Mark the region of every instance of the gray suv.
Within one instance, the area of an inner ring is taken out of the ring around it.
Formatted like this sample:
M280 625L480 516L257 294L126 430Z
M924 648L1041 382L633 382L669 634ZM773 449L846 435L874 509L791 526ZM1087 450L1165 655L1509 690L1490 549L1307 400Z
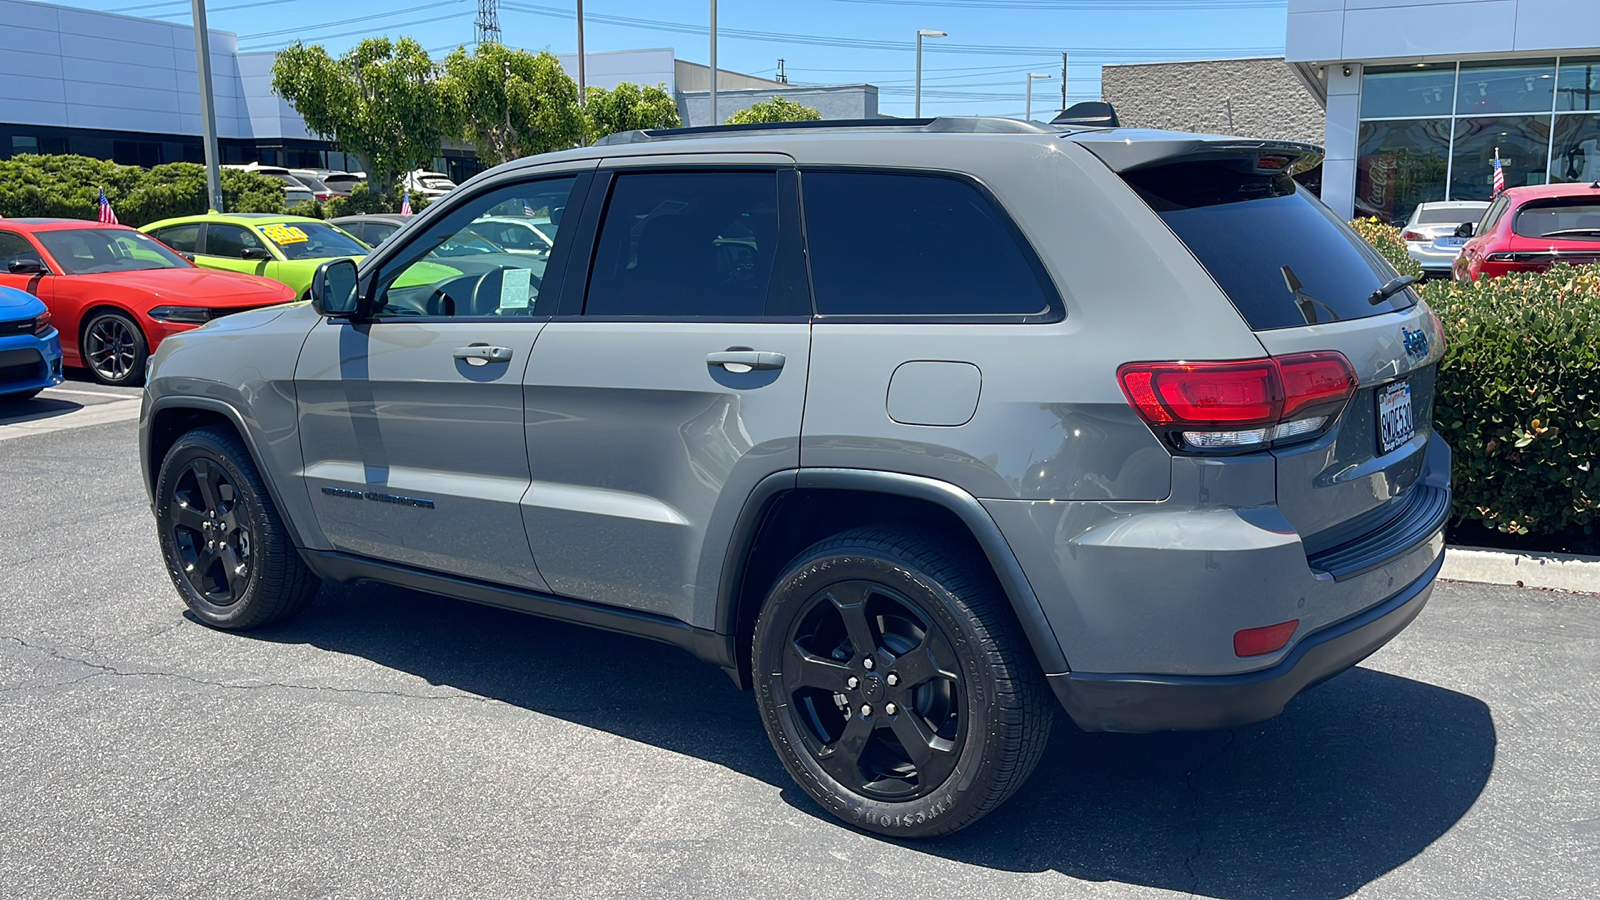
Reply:
M230 316L164 342L151 365L141 421L141 457L167 566L192 614L219 629L258 627L299 612L324 580L381 582L671 642L753 690L764 728L788 772L822 807L865 830L906 837L948 833L971 823L1015 792L1038 762L1058 703L1081 729L1132 732L1226 727L1273 717L1300 691L1353 665L1401 631L1423 608L1442 561L1451 453L1429 425L1443 341L1437 320L1387 264L1291 177L1320 159L1309 145L1170 133L951 118L625 133L591 147L520 160L481 174L414 218L359 265L333 261L318 271L310 302ZM554 233L549 253L494 253L494 266L459 266L439 250L477 220L522 215Z

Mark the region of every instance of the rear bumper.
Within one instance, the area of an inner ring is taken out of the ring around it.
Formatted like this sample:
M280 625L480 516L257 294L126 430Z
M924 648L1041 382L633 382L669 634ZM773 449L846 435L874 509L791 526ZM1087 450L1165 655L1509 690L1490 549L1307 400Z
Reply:
M1380 604L1302 638L1288 656L1270 668L1235 675L1195 676L1065 673L1047 678L1062 705L1080 727L1090 731L1137 732L1217 729L1260 721L1276 716L1301 691L1345 671L1376 651L1406 627L1426 604L1443 561L1442 552L1423 575Z

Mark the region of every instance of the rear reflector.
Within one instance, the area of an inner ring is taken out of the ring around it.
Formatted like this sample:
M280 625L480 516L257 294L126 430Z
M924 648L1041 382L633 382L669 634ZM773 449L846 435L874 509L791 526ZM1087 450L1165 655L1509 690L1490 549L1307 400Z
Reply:
M1118 369L1119 381L1130 404L1150 426L1179 450L1236 451L1255 449L1277 442L1313 437L1333 421L1357 388L1358 380L1348 360L1338 351L1320 351L1247 361L1127 363Z
M1236 656L1247 657L1271 653L1281 649L1286 645L1298 626L1300 620L1296 619L1278 624L1239 631L1234 635L1233 642Z

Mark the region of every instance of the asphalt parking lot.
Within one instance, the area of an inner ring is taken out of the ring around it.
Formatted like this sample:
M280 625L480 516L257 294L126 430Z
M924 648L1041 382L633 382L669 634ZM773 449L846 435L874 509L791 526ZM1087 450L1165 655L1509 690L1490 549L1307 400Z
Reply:
M764 740L754 704L719 672L667 647L391 588L327 586L300 620L249 636L213 631L186 617L162 567L136 466L134 393L69 382L21 412L0 412L0 883L1 897L923 897L1203 896L1224 898L1445 897L1594 898L1600 883L1600 597L1445 583L1413 627L1362 666L1304 695L1275 721L1213 734L1084 735L1062 720L1034 780L998 812L951 839L897 844L839 827L789 782Z

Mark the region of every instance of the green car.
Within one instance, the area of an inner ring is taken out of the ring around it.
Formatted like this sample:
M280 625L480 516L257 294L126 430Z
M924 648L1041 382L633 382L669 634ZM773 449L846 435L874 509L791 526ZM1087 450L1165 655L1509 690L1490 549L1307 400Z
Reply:
M359 262L370 249L345 231L316 218L279 214L243 213L183 216L154 222L141 229L204 267L258 275L289 285L303 298L317 267L327 260L347 257Z

